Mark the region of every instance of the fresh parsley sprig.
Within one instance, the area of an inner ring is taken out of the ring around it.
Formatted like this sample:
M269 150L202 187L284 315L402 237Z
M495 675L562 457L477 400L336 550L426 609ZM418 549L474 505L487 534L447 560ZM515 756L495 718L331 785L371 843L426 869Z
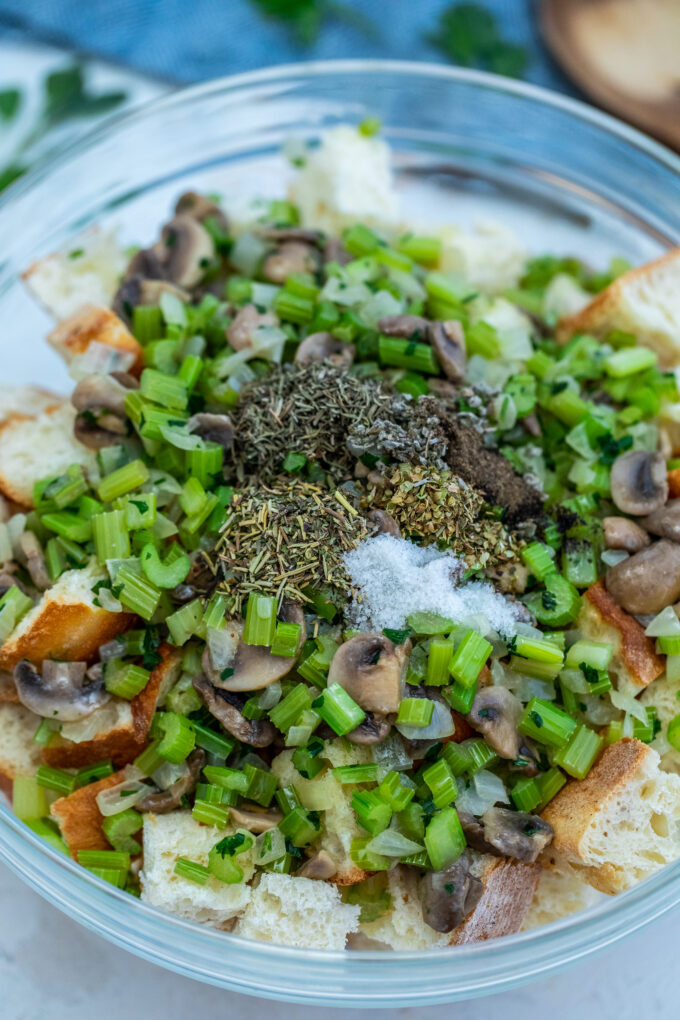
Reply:
M529 64L529 54L525 48L504 39L494 14L482 5L475 3L456 3L446 8L441 14L438 29L428 36L428 41L438 48L449 60L463 66L479 68L510 77L521 77Z

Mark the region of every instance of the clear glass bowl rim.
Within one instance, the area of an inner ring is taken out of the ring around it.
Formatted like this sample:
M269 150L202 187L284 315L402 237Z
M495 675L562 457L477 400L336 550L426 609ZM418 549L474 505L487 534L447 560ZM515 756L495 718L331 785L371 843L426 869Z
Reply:
M549 974L615 942L652 921L680 901L680 861L670 865L642 883L583 914L569 917L547 927L479 944L416 952L340 952L303 950L244 939L193 924L161 912L100 881L48 846L0 803L0 859L32 887L67 914L114 943L175 972L242 993L301 1003L374 1007L435 1004L494 993ZM181 89L113 117L56 153L49 153L0 199L0 229L14 202L38 190L56 170L72 162L101 139L113 136L131 122L152 118L170 108L214 95L242 93L244 100L260 86L304 79L310 81L328 74L420 77L473 84L488 92L506 93L560 110L638 149L680 178L680 156L613 117L578 101L535 85L481 72L429 63L377 60L321 61L291 64L229 76ZM227 962L234 972L224 972Z

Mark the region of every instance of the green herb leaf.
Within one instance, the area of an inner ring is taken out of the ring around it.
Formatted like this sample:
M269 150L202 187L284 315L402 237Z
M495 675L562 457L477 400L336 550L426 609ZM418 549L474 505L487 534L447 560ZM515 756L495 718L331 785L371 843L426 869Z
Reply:
M15 88L8 88L0 91L0 120L9 121L15 117L19 109L21 101L21 93L19 89Z
M438 30L429 36L429 41L434 45L451 61L465 66L478 67L507 76L521 77L530 62L527 49L504 40L494 14L478 3L459 3L446 8L441 15Z

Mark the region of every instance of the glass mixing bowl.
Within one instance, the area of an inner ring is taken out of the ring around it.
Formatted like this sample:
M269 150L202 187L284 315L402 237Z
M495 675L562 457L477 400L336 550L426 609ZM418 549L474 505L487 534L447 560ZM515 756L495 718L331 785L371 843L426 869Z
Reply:
M241 75L178 92L109 123L25 176L0 203L1 383L40 383L67 392L68 378L56 355L42 341L49 321L25 294L18 275L32 260L66 243L89 224L117 225L124 240L147 242L167 215L173 198L185 188L221 192L229 201L255 195L282 196L290 171L279 150L290 135L311 140L331 126L377 115L393 151L404 216L431 222L468 224L489 217L514 227L531 250L578 254L597 266L618 254L640 263L680 243L680 159L635 131L579 103L509 79L432 65L371 61L345 61L293 66ZM240 992L305 1003L375 1007L441 1003L499 991L555 971L614 942L653 920L680 900L680 861L617 898L549 927L476 945L416 953L303 951L245 940L168 916L108 886L49 848L0 804L0 859L49 901L110 941L176 972Z

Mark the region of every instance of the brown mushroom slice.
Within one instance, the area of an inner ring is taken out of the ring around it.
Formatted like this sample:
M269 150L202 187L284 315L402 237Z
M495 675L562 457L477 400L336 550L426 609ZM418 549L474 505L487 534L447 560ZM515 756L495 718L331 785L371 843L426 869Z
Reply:
M374 527L373 535L386 534L399 538L401 537L401 532L398 524L390 514L383 510L376 509L369 512L368 519Z
M325 850L320 850L306 861L296 873L296 876L320 880L329 880L335 875L338 869L336 863L331 856Z
M469 723L482 734L489 745L501 758L514 760L518 758L521 739L517 727L522 710L522 704L516 696L502 686L488 686L478 690L467 718Z
M238 826L246 829L253 834L260 834L278 826L283 818L283 814L275 808L264 809L255 804L243 803L237 807L229 807L230 820Z
M494 582L494 586L503 594L522 594L526 589L529 576L528 568L519 561L512 561L486 570L486 576Z
M241 692L258 690L268 687L291 671L306 639L306 632L302 610L291 603L284 603L279 617L285 622L293 622L301 625L300 637L296 657L273 656L268 646L252 645L245 644L242 639L244 623L238 621L229 623L224 641L231 644L231 653L228 662L218 670L215 669L210 651L207 647L203 657L203 667L212 683L222 691Z
M128 434L128 426L125 408L125 398L132 387L125 385L125 374L116 378L112 375L91 374L80 380L71 396L71 402L78 413L74 425L74 436L90 449L100 449L120 442L121 438Z
M296 240L290 240L282 243L277 249L266 256L262 266L261 275L267 282L283 285L292 273L314 273L319 261L319 253L311 246L306 243Z
M259 312L254 304L246 304L238 311L233 320L226 330L226 337L229 344L234 350L239 351L247 349L253 346L253 335L260 326L278 326L279 318L272 312Z
M352 364L355 353L354 345L342 342L336 338L329 332L318 332L309 335L299 344L294 357L294 362L299 365L304 366L317 362L327 361L332 364L339 366L348 366Z
M41 674L30 661L23 659L15 666L13 674L19 700L24 706L37 715L62 722L73 722L86 718L109 701L110 695L103 686L103 680L88 682L86 675L87 664L83 662L62 662L51 660L43 660Z
M402 696L405 672L410 649L410 641L397 645L384 635L377 633L368 633L359 635L343 643L336 651L329 668L328 684L339 683L363 710L384 715L397 712Z
M450 932L465 920L478 904L484 892L484 886L481 880L470 872L471 858L469 852L464 852L457 860L444 870L437 872L427 872L419 884L419 892L423 919L427 925L436 931L444 933Z
M174 210L175 215L188 215L202 223L207 219L213 219L224 233L228 232L229 224L228 219L219 205L207 197L193 191L187 191L178 198Z
M285 226L280 227L268 226L260 229L256 232L258 236L266 240L278 243L283 243L293 241L299 242L309 247L310 246L318 247L322 244L324 235L320 231L303 227Z
M206 760L205 752L200 748L195 748L186 760L188 772L171 785L167 790L151 793L135 805L139 811L157 814L164 814L180 808L183 797L194 791L199 781L201 772Z
M661 539L610 568L605 575L605 585L610 595L619 606L631 614L655 614L680 599L680 544Z
M675 542L680 542L680 499L673 499L639 522L646 531L656 536Z
M635 522L627 518L614 516L604 517L602 522L603 526L605 544L608 549L623 550L629 553L635 553L650 544L651 540L645 529ZM656 513L663 513L663 508Z
M243 743L256 747L265 747L270 745L276 737L276 730L268 720L248 720L242 714L241 710L246 699L236 693L218 689L203 675L193 679L193 687L202 699L207 709L221 724L225 729Z
M200 283L215 255L215 245L210 235L198 220L186 214L179 214L163 227L160 240L153 248L164 268L163 277L184 288L190 289Z
M396 314L382 317L378 322L378 330L386 336L421 341L427 340L429 321L423 317L415 315Z
M466 353L465 338L462 326L457 320L448 320L430 323L428 330L429 339L447 378L453 382L460 382L464 380L466 363Z
M190 417L187 423L188 430L205 441L215 443L222 447L226 452L231 448L234 436L234 430L229 416L225 414L220 414L201 412Z
M24 531L19 537L19 545L26 558L27 569L33 583L38 589L45 590L50 587L51 581L48 572L42 547L36 535L30 531Z
M665 503L668 496L668 486L665 459L661 453L641 450L627 452L617 457L612 466L610 480L612 501L624 513L636 516L645 516L651 514Z
M379 743L389 735L392 727L392 722L386 716L375 713L367 712L365 720L357 727L345 736L352 743L359 745L373 745Z
M525 863L534 863L539 855L552 840L554 835L553 827L537 815L516 811L503 807L494 806L487 809L482 818L484 841L491 852L499 856L509 857Z

